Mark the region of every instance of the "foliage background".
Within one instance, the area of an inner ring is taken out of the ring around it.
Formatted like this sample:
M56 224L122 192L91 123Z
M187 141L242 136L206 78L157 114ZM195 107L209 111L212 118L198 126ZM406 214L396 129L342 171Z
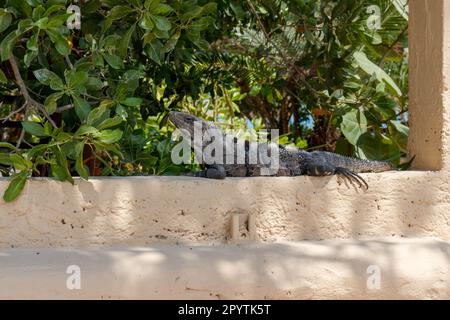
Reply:
M182 110L222 123L225 127L237 130L279 128L282 142L310 150L326 150L362 158L389 160L398 165L406 152L408 92L407 41L408 10L406 0L215 0L95 0L83 1L49 0L0 0L0 173L13 178L4 195L6 202L17 198L28 176L52 176L60 180L73 182L72 176L115 175L175 174L196 169L194 165L175 166L170 159L173 127L165 121L168 110ZM66 10L71 3L81 7L81 30L69 30L66 21L74 16Z

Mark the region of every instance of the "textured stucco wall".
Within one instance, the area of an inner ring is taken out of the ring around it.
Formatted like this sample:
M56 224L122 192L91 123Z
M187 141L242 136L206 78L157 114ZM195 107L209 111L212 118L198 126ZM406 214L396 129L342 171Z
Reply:
M254 215L258 241L272 242L279 240L313 240L339 238L361 238L387 236L401 237L432 236L450 240L450 213L449 176L438 172L412 172L389 172L378 174L363 174L371 188L366 191L341 183L337 177L267 177L226 179L222 181L187 177L148 177L91 179L87 182L76 178L76 186L47 179L33 179L28 182L22 195L13 203L5 203L0 200L0 247L56 247L63 246L84 247L94 245L144 245L156 243L224 243L230 234L232 215L238 213ZM6 179L0 179L0 194L8 184Z
M414 299L450 299L450 247L448 243L430 239L377 239L369 241L343 240L312 242L235 246L158 246L93 250L43 249L0 249L1 274L0 299L26 298L103 299ZM81 290L68 290L66 284L70 276L65 270L72 265L79 266Z

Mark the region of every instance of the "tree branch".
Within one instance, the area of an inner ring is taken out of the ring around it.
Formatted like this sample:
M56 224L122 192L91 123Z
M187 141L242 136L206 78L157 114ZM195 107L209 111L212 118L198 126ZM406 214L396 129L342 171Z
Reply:
M43 113L46 118L51 124L54 128L57 128L57 126L46 110L44 105L38 102L31 97L27 88L20 73L20 72L15 58L13 54L9 60L11 66L18 86L19 86L21 93L23 96L26 102L27 106L36 107L39 111Z
M75 69L74 68L74 67L68 55L66 55L65 58L66 62L71 70Z
M64 106L63 106L56 109L55 113L61 113L67 110L69 110L75 107L74 106L73 104L69 104Z

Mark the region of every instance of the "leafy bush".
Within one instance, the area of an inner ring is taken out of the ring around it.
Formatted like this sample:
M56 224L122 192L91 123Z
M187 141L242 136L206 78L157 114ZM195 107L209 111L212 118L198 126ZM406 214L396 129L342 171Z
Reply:
M399 0L321 0L248 0L244 1L174 0L97 0L81 1L81 30L69 29L67 21L73 21L75 15L67 12L70 0L0 0L0 124L0 170L4 176L12 176L11 182L3 197L7 201L15 200L29 176L50 176L73 183L73 176L122 175L174 174L195 169L195 165L174 165L170 160L172 127L164 121L167 111L180 108L208 119L226 122L234 128L279 128L284 142L306 148L323 149L365 158L388 159L397 164L406 151L407 127L407 20L405 1ZM375 4L380 9L381 29L372 29L368 23L375 15L366 9Z

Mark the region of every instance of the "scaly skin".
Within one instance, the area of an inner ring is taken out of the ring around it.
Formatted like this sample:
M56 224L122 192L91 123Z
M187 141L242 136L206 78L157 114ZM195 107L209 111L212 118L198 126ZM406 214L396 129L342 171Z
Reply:
M323 176L338 174L351 181L355 182L361 187L369 188L367 182L356 173L367 172L381 172L395 169L390 163L381 161L371 161L342 156L334 153L319 151L309 152L296 148L277 145L279 156L279 170L271 175L274 176L296 176L300 175ZM269 166L260 164L250 164L248 160L248 154L250 143L245 140L245 164L236 164L236 155L233 164L218 164L204 165L205 171L196 174L196 176L217 179L222 179L227 176L232 177L262 176L261 170ZM189 133L190 137L194 138L194 123L197 122L201 124L201 129L203 134L212 130L219 130L214 124L189 114L178 112L169 112L169 119L178 129L185 130ZM202 145L194 145L194 140L192 140L192 145L195 150L202 150L213 141L207 138L202 140ZM267 149L267 144L263 143L257 143L257 149L263 148ZM231 140L236 151L237 139L231 136ZM225 133L220 133L225 137Z

